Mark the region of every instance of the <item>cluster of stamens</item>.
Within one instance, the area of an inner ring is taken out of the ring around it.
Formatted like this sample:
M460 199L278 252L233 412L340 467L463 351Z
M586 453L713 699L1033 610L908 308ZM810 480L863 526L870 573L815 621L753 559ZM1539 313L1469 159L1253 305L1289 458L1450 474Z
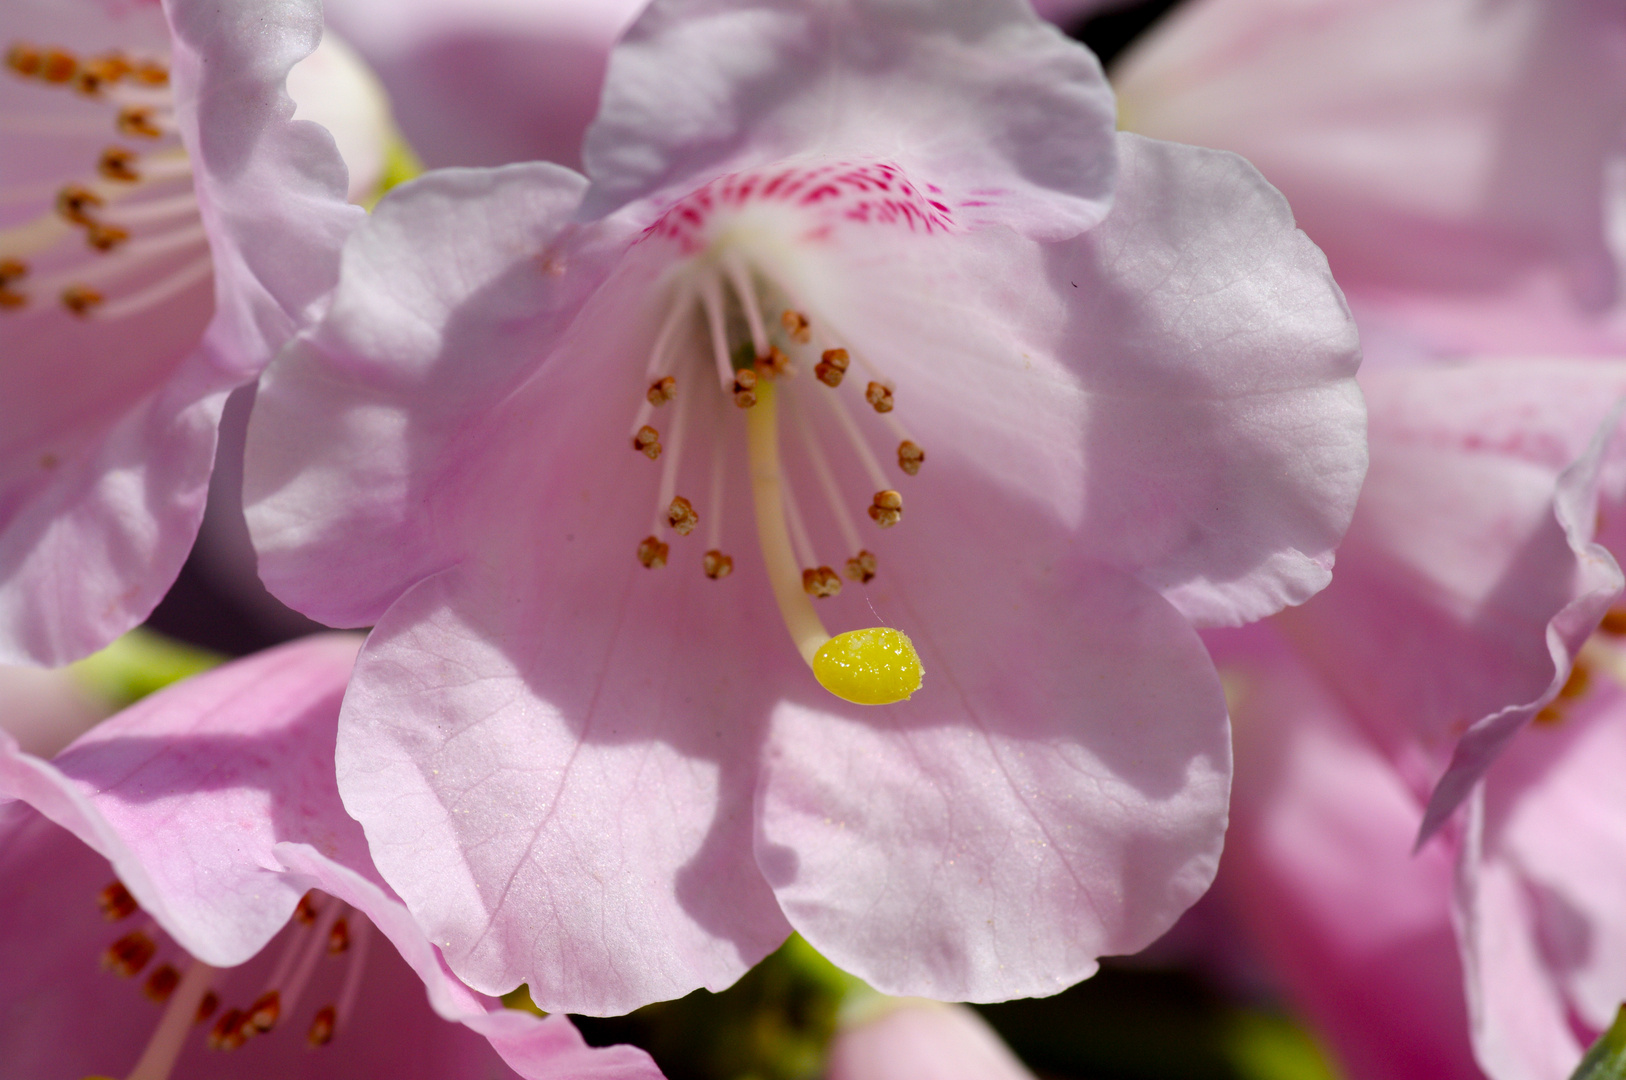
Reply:
M652 424L656 411L677 402L678 413L669 429L671 443L680 448L688 416L679 394L692 394L691 375L683 370L685 361L710 353L716 364L723 396L741 411L757 408L765 382L787 381L798 373L797 355L805 355L835 420L876 485L866 512L880 529L895 527L903 519L903 495L886 481L876 457L837 392L855 360L851 350L834 342L803 310L788 304L779 309L777 321L765 319L758 292L770 295L779 291L736 263L710 279L681 285L652 351L645 393L630 439L634 450L653 461L663 461L660 506L653 531L637 544L637 560L650 570L665 566L671 554L665 528L684 538L695 532L702 518L693 500L675 492L679 450L668 454L661 430ZM840 563L848 580L866 584L877 576L877 557L859 541L827 459L806 416L796 415L807 458L829 504L831 516L855 553ZM812 544L799 506L790 493L784 491L787 519L801 566L802 590L819 599L839 595L843 581L833 567L812 557ZM926 454L892 417L897 401L892 384L865 362L871 376L863 390L863 401L898 433L897 464L906 476L918 475ZM706 577L716 580L730 575L734 560L720 548L721 463L714 462L711 497L706 514L712 531L701 561ZM683 349L685 330L700 341L686 354ZM720 446L721 432L713 432L714 448Z
M167 1009L161 1025L208 1026L206 1044L216 1051L230 1051L278 1027L283 1017L294 1012L323 955L349 957L339 998L316 1009L305 1036L312 1047L329 1043L358 996L371 923L363 917L353 921L351 908L333 898L307 894L296 908L288 940L264 988L246 1006L221 1009L222 997L214 985L222 975L172 947L168 951L160 946L161 933L151 920L114 940L101 957L104 968L126 979L147 973L141 988L146 997ZM108 922L121 922L139 913L139 905L121 882L113 881L96 898ZM170 1015L176 1006L184 1006L187 1016ZM178 996L191 981L191 994L184 1000ZM165 950L176 954L154 963Z
M213 270L191 183L191 166L177 139L167 65L154 58L134 58L115 51L83 59L65 49L17 43L9 47L5 62L10 75L113 106L109 133L149 145L145 153L126 145L101 145L88 172L59 186L49 208L32 220L0 230L0 310L26 309L35 295L54 296L64 309L78 317L118 318L136 314L177 295L204 280ZM83 252L102 257L87 265L61 246L76 233L84 238ZM121 298L110 298L112 285L134 281ZM64 134L77 133L76 118L62 120ZM0 194L22 197L33 190L25 187Z

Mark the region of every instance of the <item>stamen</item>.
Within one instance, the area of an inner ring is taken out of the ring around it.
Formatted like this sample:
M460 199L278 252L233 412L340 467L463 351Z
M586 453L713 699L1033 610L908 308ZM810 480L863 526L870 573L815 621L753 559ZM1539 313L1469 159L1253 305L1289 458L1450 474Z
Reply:
M671 507L675 504L677 478L684 448L692 395L686 395L677 403L671 437L671 449L663 464L659 488L653 532L659 537L662 521L670 516Z
M171 1075L195 1016L209 993L216 969L201 961L193 960L175 988L156 1029L138 1061L125 1080L166 1080Z
M335 920L330 928L327 940L327 951L329 955L339 955L345 952L349 946L349 930L348 921L342 917Z
M157 952L157 946L146 929L131 932L113 942L104 953L102 960L103 967L122 977L132 977L141 971Z
M894 400L892 390L878 382L872 381L866 387L865 396L866 400L874 409L878 413L890 413L894 407Z
M899 467L907 474L911 476L917 475L925 458L924 450L911 440L905 439L899 445L897 454Z
M341 989L333 1025L334 1029L344 1026L352 1013L354 1004L359 994L373 927L369 920L363 917L355 926L351 949L351 957ZM331 1030L328 1039L333 1038Z
M662 541L656 536L652 534L640 542L637 551L638 560L645 567L649 569L665 567L669 553L669 545Z
M162 1004L172 995L180 980L180 974L173 965L166 963L154 969L145 982L143 988L144 995L154 1002Z
M246 1012L245 1022L261 1033L266 1033L274 1028L280 1016L280 993L274 989L264 993L252 1003Z
M105 200L96 192L79 184L69 184L60 189L56 198L56 211L63 218L75 224L89 226L96 223L89 213L91 208L104 206Z
M781 480L782 493L787 521L793 541L793 547L801 567L817 567L819 563L796 498L789 482L788 476L782 475Z
M690 501L680 495L672 499L667 511L667 522L680 536L687 536L693 532L699 521L699 516Z
M804 591L817 598L826 598L838 595L842 587L840 579L829 566L821 566L816 568L803 570L802 578Z
M313 900L310 893L307 893L300 898L293 916L294 920L303 925L308 926L314 924L319 912L318 904Z
M98 161L97 172L106 179L124 182L134 182L141 179L141 173L134 168L139 156L134 152L115 146L104 150Z
M781 324L788 337L797 344L808 344L811 340L810 322L804 314L787 308L781 315Z
M831 395L818 395L827 401L871 481L879 489L885 489L889 483L879 463L857 425L838 395Z
M220 1002L219 995L211 989L203 997L198 1004L194 1017L194 1023L199 1024L205 1023L218 1007Z
M765 325L748 269L735 252L729 251L724 257L724 265L744 313L754 352L754 356L759 362L769 355L770 344L768 340Z
M691 306L695 300L694 289L686 284L678 293L655 339L646 370L646 379L654 380L663 370L667 351L673 336L691 310Z
M804 448L826 499L827 504L838 526L848 550L856 551L863 546L855 524L841 496L840 489L821 446L817 439L804 410L794 410Z
M833 348L824 351L819 362L815 367L814 374L819 380L831 388L839 387L849 367L849 355L845 349Z
M717 431L711 441L711 465L709 489L707 547L716 551L720 549L726 477L725 472L725 448L722 433Z
M894 490L884 490L876 493L868 513L872 520L883 529L892 527L902 520L902 501L901 494Z
M757 386L759 381L754 370L747 368L735 372L731 390L735 405L742 409L750 409L758 402Z
M748 402L741 402L741 394L749 391L750 387L741 387L738 375L749 374L751 387L755 385L755 374L748 369L736 374L728 352L721 285L716 276L708 276L702 283L700 291L712 347L713 355L721 386L725 392L734 395L737 406L748 409L755 401L755 396Z
M296 970L280 995L280 1009L283 1014L293 1015L300 999L330 938L332 928L345 911L347 906L336 899L330 898L322 908L319 920L307 943Z
M199 222L162 233L141 237L121 246L117 252L88 266L75 269L40 281L37 286L40 291L48 294L69 286L103 284L118 280L160 256L192 247L207 250L207 238L203 225Z
M26 78L37 77L43 69L44 63L43 54L36 48L22 43L12 44L8 50L5 63L14 72Z
M861 549L854 557L847 560L845 566L846 575L851 579L866 584L873 580L877 572L877 560L874 554L866 549Z
M317 1012L307 1035L307 1042L313 1048L325 1045L332 1039L336 1023L336 1008L330 1005L324 1007Z
M100 223L93 223L88 227L86 237L87 243L91 248L104 252L112 251L118 245L129 239L130 233L125 229L117 226Z
M150 107L138 106L124 106L119 112L116 122L116 129L122 134L133 137L159 138L174 127L172 123L167 123L162 127L155 118L157 111Z
M57 84L66 84L72 80L78 69L77 59L70 54L58 49L51 49L44 54L41 65L36 74L47 82Z
M651 406L658 407L672 400L675 395L676 381L673 376L665 376L652 383L647 392L646 397Z
M98 892L97 901L104 918L110 922L120 921L138 911L138 905L131 893L120 881L115 880ZM0 265L0 277L3 277L3 265Z
M92 309L104 301L103 295L95 289L81 285L73 285L64 289L61 295L61 302L74 314L81 317L87 316Z
M1598 628L1602 633L1613 636L1626 636L1626 609L1618 608L1610 608L1602 618Z
M207 1038L207 1044L211 1050L222 1051L234 1050L241 1047L253 1032L246 1026L244 1013L240 1010L233 1008L222 1014L212 1027Z
M145 311L155 306L212 274L213 268L211 256L205 255L141 291L108 304L95 312L96 317L103 320L119 319Z
M632 444L634 449L644 454L652 460L657 460L660 456L662 448L659 441L659 434L652 426L644 425L637 430L633 437Z
M792 374L792 367L789 357L776 345L770 345L766 353L756 359L756 369L763 377L772 378L784 377Z
M731 557L714 548L707 551L703 557L703 569L708 578L715 580L728 576L733 570L733 561Z

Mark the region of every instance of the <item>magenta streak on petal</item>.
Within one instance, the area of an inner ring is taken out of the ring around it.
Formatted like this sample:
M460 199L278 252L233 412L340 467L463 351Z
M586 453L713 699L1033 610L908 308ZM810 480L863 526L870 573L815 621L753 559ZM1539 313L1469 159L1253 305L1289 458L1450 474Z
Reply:
M714 213L737 210L753 203L777 203L792 207L815 208L822 214L864 224L899 225L914 231L930 233L956 229L952 213L942 201L928 198L894 165L882 162L855 163L840 162L809 167L789 166L774 170L737 173L724 176L691 193L665 211L643 234L676 241L688 255L705 247L701 238Z

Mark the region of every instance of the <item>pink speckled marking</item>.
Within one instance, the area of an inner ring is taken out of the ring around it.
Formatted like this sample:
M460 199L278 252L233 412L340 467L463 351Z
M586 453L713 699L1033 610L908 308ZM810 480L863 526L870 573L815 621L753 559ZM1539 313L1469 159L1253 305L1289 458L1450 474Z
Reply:
M923 194L895 165L878 162L776 167L717 178L674 204L645 230L644 237L658 237L676 242L689 254L704 247L704 234L712 215L758 202L773 202L814 211L818 223L804 235L806 239L821 239L839 220L893 226L931 233L953 230L956 224L947 204Z

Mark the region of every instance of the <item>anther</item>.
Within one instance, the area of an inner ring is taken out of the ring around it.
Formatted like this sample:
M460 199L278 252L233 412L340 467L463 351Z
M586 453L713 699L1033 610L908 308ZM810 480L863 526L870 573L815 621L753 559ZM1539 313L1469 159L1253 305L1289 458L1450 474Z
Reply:
M149 60L137 63L131 69L130 73L133 79L145 85L155 87L168 85L169 79L169 70L163 64Z
M1614 636L1626 636L1626 609L1614 608L1606 612L1601 620L1598 628L1601 632ZM3 280L4 273L3 264L0 264L0 280Z
M206 992L200 1001L194 1016L194 1023L199 1024L206 1022L218 1007L220 1002L219 996L215 991L211 990Z
M676 381L673 376L665 376L653 382L647 392L646 397L650 405L657 407L670 401L675 397Z
M307 1035L308 1043L312 1048L328 1044L333 1037L336 1020L336 1006L329 1005L322 1008L317 1012Z
M866 387L865 396L866 400L874 409L878 413L887 413L892 411L894 407L894 400L892 391L880 383L872 381Z
M143 990L144 995L153 1001L161 1004L167 1001L179 984L180 975L176 968L166 963L155 969L144 983Z
M26 44L18 43L12 45L7 51L6 64L11 70L24 77L34 77L41 73L44 63L44 58L40 51Z
M716 580L726 577L733 571L733 559L716 548L706 551L703 557L703 569L708 578Z
M898 523L902 516L902 498L900 493L894 490L883 490L875 494L872 505L868 510L869 515L880 528L890 528Z
M640 563L647 568L653 569L665 566L669 552L669 545L661 541L655 535L650 535L640 542L637 551L637 556Z
M802 585L805 592L817 598L826 598L838 595L842 587L840 579L830 567L823 566L816 568L802 570Z
M756 386L758 381L756 372L751 369L746 368L736 371L732 390L735 403L739 408L746 409L753 407L757 402Z
M811 330L809 321L806 316L796 311L787 309L782 312L781 319L781 324L787 335L795 342L799 344L807 344L811 339Z
M667 522L680 536L687 536L693 532L699 521L699 516L690 501L681 496L675 496L671 502L666 513Z
M837 348L824 351L820 361L814 368L815 377L831 388L839 387L849 366L849 355L845 349Z
M157 945L145 931L137 930L122 937L109 946L102 956L103 967L123 977L132 977L144 968L157 952Z
M764 377L772 379L789 374L791 369L789 357L776 345L770 345L766 355L757 357L755 363L757 371Z
M907 474L913 476L918 474L925 457L924 450L912 441L907 439L900 442L897 452L898 466Z
M120 133L135 137L158 138L163 135L163 129L153 122L153 110L149 108L129 106L120 110L116 122L117 129Z
M76 285L65 288L60 298L64 305L76 315L85 316L95 307L103 302L104 298L101 293L87 286Z
M845 573L849 579L866 584L875 578L877 571L877 561L875 555L866 549L859 551L855 556L847 560L845 566Z
M275 1026L280 1016L280 995L276 989L265 991L247 1010L246 1022L261 1033L268 1032Z
M100 156L97 167L99 174L108 179L124 182L134 182L140 179L140 173L133 167L138 158L137 154L121 147L107 147Z
M245 1029L244 1016L241 1010L231 1009L221 1015L212 1028L206 1041L210 1049L221 1051L233 1050L242 1046L247 1040L250 1033Z
M657 430L648 425L643 425L633 437L632 442L633 448L642 453L652 460L658 459L662 449Z
M90 226L96 223L89 213L91 208L104 205L103 198L89 189L79 185L70 184L65 186L58 191L56 198L56 211L58 215L75 224Z
M302 925L308 926L315 924L318 913L315 905L308 893L301 897L296 907L293 918Z
M97 901L104 918L110 922L119 921L138 911L138 904L122 882L115 880L98 892Z
M78 68L78 62L73 55L61 50L53 49L44 53L38 75L48 82L60 84L70 82Z
M348 924L345 918L341 917L335 920L331 926L329 931L326 948L329 955L338 955L343 953L349 948L349 931Z
M87 228L86 239L89 246L99 251L108 252L129 239L129 232L121 227L100 223L92 223Z
M75 86L80 93L90 96L98 95L104 86L116 82L130 71L130 64L120 55L114 53L88 61L80 67L74 78Z

